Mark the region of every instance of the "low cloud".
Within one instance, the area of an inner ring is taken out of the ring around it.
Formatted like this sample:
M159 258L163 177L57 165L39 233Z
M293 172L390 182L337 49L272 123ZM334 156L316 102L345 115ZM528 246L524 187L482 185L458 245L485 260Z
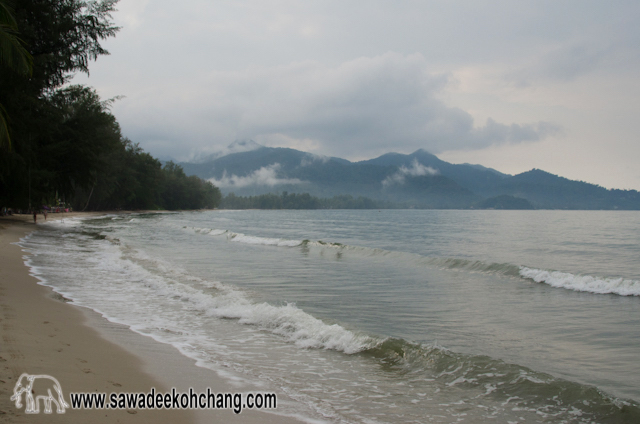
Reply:
M325 164L331 159L327 156L311 154L307 154L301 161L300 166L303 167L309 166L315 163L318 163Z
M261 168L246 176L242 177L235 175L228 176L225 170L222 177L220 180L213 178L209 179L209 181L219 188L239 188L251 186L273 186L281 184L301 184L303 181L296 179L279 178L277 174L281 167L280 163L274 163L274 164Z
M310 61L266 68L252 68L241 71L218 71L211 73L205 81L200 81L197 88L175 84L160 93L147 93L144 104L130 105L128 117L145 114L135 121L138 128L147 122L156 134L166 138L174 134L193 148L211 146L214 142L224 146L234 139L253 139L267 145L297 148L303 145L315 153L357 159L387 152L391 150L409 152L422 148L432 153L455 150L483 149L489 145L538 141L554 133L549 130L558 127L550 123L504 124L491 120L484 126L475 125L472 115L461 109L447 106L440 98L449 76L430 72L425 56L420 54L404 55L391 52L379 56L357 58L333 67ZM185 111L185 119L176 119L175 110ZM165 144L149 140L162 149ZM165 112L160 105L172 105ZM280 140L275 145L267 140Z
M386 178L382 181L383 187L388 187L392 185L401 185L405 183L406 177L417 176L424 176L429 175L431 176L439 174L439 171L433 168L425 166L421 164L415 159L414 160L411 167L407 168L406 166L402 165L396 173Z
M495 122L493 119L488 119L484 127L475 129L469 133L470 139L475 139L479 142L482 140L494 140L494 144L510 143L514 144L539 141L547 137L563 133L562 126L547 122L542 122L521 125L517 124L506 125Z

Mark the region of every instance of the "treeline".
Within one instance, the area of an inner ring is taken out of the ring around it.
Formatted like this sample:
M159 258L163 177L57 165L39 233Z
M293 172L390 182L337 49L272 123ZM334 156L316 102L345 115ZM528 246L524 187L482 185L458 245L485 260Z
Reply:
M308 193L299 194L284 192L279 195L270 193L256 196L241 197L231 193L224 197L220 204L220 208L227 209L388 209L396 206L388 202L378 201L363 197L354 198L352 195L341 195L330 198L320 198L312 196Z
M113 210L122 209L126 210L155 209L177 210L184 209L212 209L219 205L221 198L220 190L211 183L194 176L186 176L182 168L172 162L168 162L163 167L159 161L125 138L118 148L111 152L105 159L106 172L98 175L94 186L89 189L83 188L76 190L72 203L76 206L76 210Z
M169 163L162 167L161 163L122 135L119 124L109 110L114 100L102 100L93 88L67 84L76 71L88 73L88 62L108 53L100 44L101 40L114 36L119 28L113 25L111 18L117 0L86 1L78 0L0 0L0 205L22 209L37 208L44 204L54 205L61 201L71 205L77 210L120 209L191 209L216 207L221 197L219 190L210 183L195 177L187 177L179 166Z

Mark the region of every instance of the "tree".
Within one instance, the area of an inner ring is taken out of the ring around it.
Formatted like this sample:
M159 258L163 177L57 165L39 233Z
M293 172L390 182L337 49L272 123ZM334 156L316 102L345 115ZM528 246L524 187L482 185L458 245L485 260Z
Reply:
M0 103L6 112L1 118L11 117L11 125L2 127L14 141L12 149L0 149L0 204L22 208L51 201L58 195L80 209L154 209L158 208L181 209L213 208L220 202L220 191L210 183L195 177L187 177L179 166L170 163L163 169L159 161L122 136L119 125L110 111L111 100L102 101L94 89L77 85L63 87L75 71L89 73L88 62L108 53L99 42L115 34L120 29L111 23L111 14L118 0L21 0L12 11L7 5L9 0L0 1L0 28ZM16 56L14 52L22 48L31 55ZM24 64L30 65L32 60L31 74L25 71ZM21 39L17 39L15 31L19 26Z
M18 26L14 16L14 11L7 0L0 0L0 60L3 64L12 68L17 72L25 74L30 74L32 70L33 60L31 56L24 46L24 42L18 37Z
M50 108L48 113L51 132L45 137L41 137L37 153L39 167L49 171L48 181L42 183L52 186L60 193L70 197L76 188L87 188L93 186L99 173L105 173L104 155L117 147L121 140L120 128L115 118L109 111L110 101L101 101L95 90L83 86L75 85L56 91L46 98L46 105Z
M100 41L115 35L120 28L111 23L111 15L118 0L85 1L81 0L20 0L15 8L15 20L20 29L22 38L33 58L33 74L28 83L40 93L44 90L52 90L63 85L77 71L89 74L89 62L109 53L101 46Z
M82 108L99 99L84 89L56 92L77 71L88 73L88 63L99 56L108 53L99 43L106 38L115 35L119 28L112 24L111 15L117 0L88 1L78 0L20 0L13 8L14 27L20 28L20 42L33 58L32 75L25 75L24 71L3 61L0 65L0 103L4 108L5 123L10 118L8 128L12 149L0 149L0 203L24 207L33 200L36 204L47 197L52 197L56 190L71 192L76 185L90 184L93 180L82 181L83 176L96 174L100 164L94 160L100 157L101 141L90 147L91 139L80 139L83 130L87 133L89 127L80 123L81 119L67 119L71 102L77 108L75 117L105 118L90 107L80 114ZM89 159L86 163L75 162L78 157ZM57 111L57 107L68 107Z
M18 28L17 23L13 15L13 10L6 0L0 0L0 64L11 68L17 73L21 73L25 75L31 75L33 62L32 57L25 48L23 42L18 36ZM8 124L8 117L5 109L0 103L0 148L4 148L11 149L11 141Z
M191 209L214 208L220 203L221 197L220 190L208 181L205 181L196 176L191 176L187 177L182 168L170 160L165 165L163 169L163 181L161 184L161 192L162 206L168 210Z

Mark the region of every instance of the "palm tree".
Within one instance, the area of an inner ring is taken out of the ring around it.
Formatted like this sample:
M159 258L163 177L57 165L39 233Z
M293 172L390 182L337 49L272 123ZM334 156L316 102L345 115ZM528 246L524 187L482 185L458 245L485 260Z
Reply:
M8 67L21 74L30 75L32 71L33 61L32 57L25 48L22 41L18 36L18 26L13 14L13 10L9 4L8 0L0 0L0 65ZM8 128L7 115L4 108L0 103L0 148L6 146L9 151L11 148L11 141Z

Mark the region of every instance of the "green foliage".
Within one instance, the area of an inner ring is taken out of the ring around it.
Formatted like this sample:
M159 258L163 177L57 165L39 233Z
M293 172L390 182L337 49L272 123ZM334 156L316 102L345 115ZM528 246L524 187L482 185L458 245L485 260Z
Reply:
M363 197L355 198L349 195L345 195L335 196L331 198L317 198L307 193L299 194L284 192L280 195L272 194L267 194L256 196L244 197L236 196L233 192L223 198L220 207L224 209L372 209L393 208L396 206L388 202L376 201Z
M216 207L220 201L221 195L219 189L209 182L194 176L187 177L180 166L170 161L164 165L163 172L162 191L161 196L163 207L168 210L189 209L212 208Z
M119 30L109 21L117 0L88 1L72 0L19 0L11 9L8 0L0 0L0 103L3 107L0 114L0 136L6 146L10 138L15 143L29 144L38 136L31 130L39 126L38 121L42 116L39 112L42 107L39 103L46 100L46 94L50 94L70 79L75 71L89 73L88 62L108 52L100 46L100 41L114 35ZM23 158L29 163L31 158Z
M104 158L106 153L117 147L121 139L120 129L115 119L93 89L81 86L70 86L37 99L31 99L31 116L17 115L31 124L24 127L23 137L11 152L5 152L2 158L2 170L0 184L6 188L4 202L25 208L29 203L36 204L52 200L57 192L60 197L69 199L76 189L88 188L94 184L98 173L105 168Z
M161 163L127 139L122 139L117 147L106 153L103 158L104 166L97 176L94 185L77 190L72 202L77 210L157 209L160 203L156 189L159 185L161 178Z
M169 161L163 168L159 161L125 138L117 150L110 151L106 160L106 171L98 177L96 184L89 190L79 190L72 202L78 210L142 210L165 209L170 210L215 208L219 204L221 196L220 191L209 182L193 176L187 177L179 166Z
M115 34L117 28L110 23L110 14L116 2L112 0L95 1L65 0L22 0L14 2L11 10L6 0L2 0L0 15L5 21L4 31L14 37L14 50L24 48L24 59L29 72L25 72L25 63L2 59L0 63L0 126L4 123L4 140L11 140L11 148L0 149L0 199L2 203L24 208L54 199L56 192L63 197L69 197L75 189L92 185L102 165L100 159L105 151L118 143L120 136L118 125L92 89L76 86L59 90L75 71L88 72L88 62L107 52L100 45L100 41Z
M0 0L0 64L11 69L16 73L30 76L32 72L33 59L24 46L24 42L18 37L18 26L14 16L14 11L7 0ZM7 111L0 103L0 149L4 148L11 151L11 138L9 132Z
M105 169L104 155L115 148L121 139L120 129L114 116L110 114L94 90L80 86L72 86L53 93L48 99L49 115L54 121L52 127L56 129L47 137L42 138L41 151L39 155L41 166L52 171L51 183L62 194L71 195L75 188L88 188L94 184L98 173Z
M31 55L25 47L24 41L19 38L18 33L18 24L14 16L15 12L13 8L8 0L0 0L0 63L14 70L15 72L30 75L32 71L33 59Z
M114 36L119 29L111 23L111 13L115 10L116 0L87 1L81 0L20 0L15 7L15 18L22 38L33 58L33 75L28 84L39 91L55 89L68 81L75 71L89 73L89 62L109 53L100 44L101 40Z
M476 206L476 208L481 209L490 209L513 210L530 210L535 208L532 205L528 200L521 198L516 197L509 195L501 195L496 197L490 198L480 202Z
M14 140L12 149L0 149L0 204L24 209L46 203L54 203L59 199L71 202L76 209L193 209L217 206L221 196L218 189L197 177L187 177L179 166L169 163L164 169L158 160L143 152L138 145L122 137L119 125L109 110L112 100L102 101L94 89L76 85L61 88L77 70L89 74L88 62L108 53L99 43L119 30L110 21L117 0L86 1L78 0L20 0L12 11L4 0L0 1L0 128L0 136ZM28 71L6 58L3 37L8 32L14 37L20 29L20 39L13 45L27 49L33 67Z

